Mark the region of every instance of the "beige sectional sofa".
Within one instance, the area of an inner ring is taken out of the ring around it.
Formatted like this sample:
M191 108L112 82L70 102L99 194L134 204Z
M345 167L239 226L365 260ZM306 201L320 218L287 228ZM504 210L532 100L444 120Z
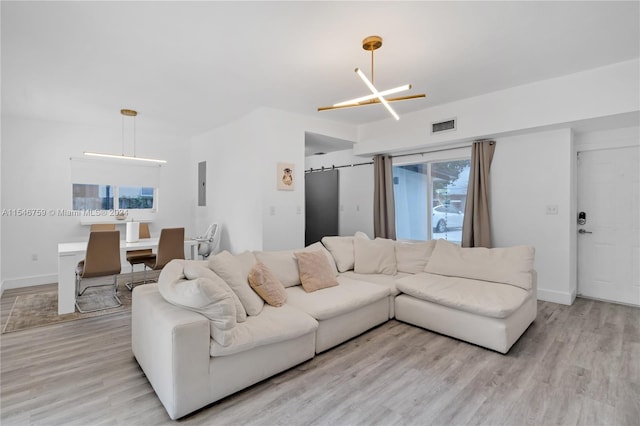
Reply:
M300 250L244 253L232 255L226 251L206 261L174 260L162 271L158 284L142 285L134 289L132 307L132 349L136 358L171 418L179 418L235 392L303 362L392 318L505 353L524 332L536 316L536 277L533 267L533 248L526 246L498 249L463 249L444 240L410 243L349 237L325 237L322 242ZM258 262L273 275L286 294L286 303L276 307L265 303L250 286L247 278ZM323 258L318 266L336 281L330 286L309 293L300 278L309 272L299 270L296 252L310 252Z

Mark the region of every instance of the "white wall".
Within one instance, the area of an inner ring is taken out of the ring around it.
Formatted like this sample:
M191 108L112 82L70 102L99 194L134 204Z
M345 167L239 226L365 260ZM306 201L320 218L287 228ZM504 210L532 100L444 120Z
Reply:
M382 152L396 152L502 134L513 132L520 132L548 126L558 126L567 127L566 123L633 112L640 110L640 63L637 59L561 77L537 82L433 107L403 115L399 121L390 119L359 126L358 142L354 148L354 153L361 155ZM434 135L430 134L431 122L450 119L457 117L457 130Z
M236 252L247 250L280 250L304 247L304 170L305 166L304 147L305 131L322 134L341 139L354 140L356 136L356 127L267 108L261 108L238 120L193 138L190 171L191 179L196 182L198 161L207 161L207 207L197 207L197 194L195 184L191 195L197 221L197 227L204 230L209 221L217 221L223 225L223 237L220 248ZM295 191L278 191L276 187L276 170L278 162L292 163L295 167Z
M3 117L2 124L2 209L71 209L70 157L81 157L84 150L120 153L122 144L121 127L102 127L56 122ZM55 282L57 278L57 244L61 242L86 240L90 229L81 225L78 217L59 217L48 214L43 217L2 217L2 277L6 288ZM192 235L191 215L187 207L187 198L184 186L183 171L187 161L186 137L176 132L156 131L138 125L137 137L138 155L167 159L168 163L162 166L160 174L159 204L155 222L151 224L151 234L158 235L162 227L185 226L186 235ZM31 260L34 253L39 260Z
M520 244L533 244L536 248L536 268L538 272L538 299L567 304L572 303L577 293L577 197L576 160L578 151L635 146L640 145L640 127L626 127L612 129L574 132L570 129L531 133L517 136L498 138L491 170L491 184L492 196L491 203L494 246L506 246ZM545 214L548 205L559 207L557 216Z
M629 147L640 145L640 127L625 127L612 129L583 131L576 133L575 137L576 149L577 152L593 150Z
M373 164L350 167L339 168L339 235L353 235L357 231L365 232L370 238L374 238L373 213L373 205L374 183ZM353 149L331 152L324 155L317 155L306 157L305 164L305 169L319 169L323 167L328 168L346 165L371 162L373 157L362 157L353 155Z
M576 295L575 260L575 199L574 180L575 170L575 152L570 128L555 131L543 132L497 139L496 148L491 168L491 216L493 245L499 247L527 244L536 247L535 267L538 273L538 297L543 300L571 304ZM547 206L557 206L558 214L547 214Z
M249 115L241 119L193 138L191 144L191 160L185 175L190 176L188 193L191 197L189 205L196 219L196 229L203 233L211 222L218 222L222 228L220 248L236 252L247 250L259 250L262 246L262 205L260 181L262 177L259 161L260 157L259 148L254 145L259 138L259 132L255 129L257 125L255 115ZM200 161L206 161L207 172L206 207L197 207L197 168Z

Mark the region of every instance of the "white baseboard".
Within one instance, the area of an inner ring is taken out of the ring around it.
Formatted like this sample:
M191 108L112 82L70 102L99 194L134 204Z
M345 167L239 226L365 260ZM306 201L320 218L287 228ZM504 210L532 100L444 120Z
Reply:
M8 289L28 287L30 286L47 284L56 283L58 279L58 274L48 274L44 275L40 275L23 277L2 280L2 292Z
M550 290L538 288L537 291L537 296L538 300L546 301L561 304L568 305L572 305L573 301L575 300L576 296L575 292L562 292L554 290Z

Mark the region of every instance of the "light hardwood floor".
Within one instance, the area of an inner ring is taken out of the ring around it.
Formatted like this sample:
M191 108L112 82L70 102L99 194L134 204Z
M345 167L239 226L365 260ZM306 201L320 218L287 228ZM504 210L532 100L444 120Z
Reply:
M578 298L571 307L539 301L538 318L506 356L472 345L392 320L309 361L196 412L176 423L170 420L132 355L130 344L130 312L122 313L1 335L1 425L136 425L177 424L238 425L251 424L274 425L428 424L451 425L640 425L640 309ZM6 291L1 300L1 318L3 325L16 295L51 288L41 286L28 289Z

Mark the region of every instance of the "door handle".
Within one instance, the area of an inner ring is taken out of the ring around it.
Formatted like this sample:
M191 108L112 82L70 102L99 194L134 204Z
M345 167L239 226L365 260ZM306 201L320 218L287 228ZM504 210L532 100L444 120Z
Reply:
M579 229L578 232L580 234L592 234L592 232L590 231L588 231L584 229Z

